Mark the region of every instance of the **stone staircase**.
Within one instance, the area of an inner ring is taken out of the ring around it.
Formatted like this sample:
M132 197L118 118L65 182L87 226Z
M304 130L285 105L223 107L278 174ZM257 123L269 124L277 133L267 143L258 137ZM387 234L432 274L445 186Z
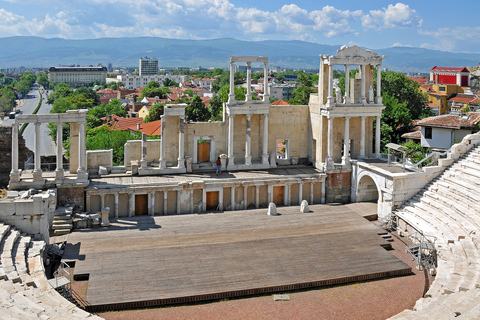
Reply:
M424 298L418 300L413 310L406 310L389 319L480 319L480 147L473 148L453 164L441 175L430 183L415 196L394 213L398 218L400 232L410 234L419 231L423 234L436 237L437 260L438 264L435 279Z
M43 253L45 246L45 241L32 241L31 237L0 221L0 319L7 319L102 319L85 311L65 299L54 289L48 284L43 265Z
M58 207L60 208L56 209L53 221L52 228L54 230L54 234L57 236L66 234L70 233L73 228L73 218L72 220L73 208L71 207Z

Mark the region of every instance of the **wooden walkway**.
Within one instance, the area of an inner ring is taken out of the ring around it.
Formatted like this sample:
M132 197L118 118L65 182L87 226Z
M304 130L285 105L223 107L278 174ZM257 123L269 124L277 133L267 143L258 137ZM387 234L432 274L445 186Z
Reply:
M378 234L382 231L346 206L315 205L310 207L311 213L301 214L298 207L278 207L279 216L266 216L266 209L204 214L125 218L112 223L109 228L96 228L70 233L63 260L76 261L75 275L89 274L87 300L92 311L160 305L289 290L406 274L410 273L411 269L380 246L385 242Z

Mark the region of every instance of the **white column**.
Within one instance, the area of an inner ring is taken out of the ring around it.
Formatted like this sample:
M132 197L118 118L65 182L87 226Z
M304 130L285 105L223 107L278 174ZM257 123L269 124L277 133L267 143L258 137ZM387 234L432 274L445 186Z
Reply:
M366 78L365 69L366 71L365 65L360 65L361 75L361 99L360 103L366 104L367 103L366 94Z
M250 101L252 100L251 89L251 62L247 62L247 86L246 101Z
M167 209L168 211L167 203L168 191L163 191L163 215L167 215Z
M253 164L251 162L251 115L247 114L249 115L246 115L247 120L246 123L246 134L245 153L245 165L249 165Z
M310 191L310 205L313 205L314 203L314 182L311 182Z
M268 79L268 62L264 62L264 91L263 102L265 102L269 103L269 96Z
M148 213L150 216L154 216L154 192L150 192L149 194L148 192Z
M381 117L379 114L376 118L376 126L375 145L375 158L380 158L381 156L380 151L381 129Z
M333 169L334 165L333 154L333 118L331 115L328 119L328 138L327 153L327 157L326 161L327 169Z
M184 146L184 117L180 117L179 122L179 147L178 168L185 168Z
M190 213L193 214L194 209L193 194L193 190L192 188L189 192L190 204L189 202L190 209Z
M361 128L360 147L360 151L359 158L362 159L366 157L365 154L365 116L361 116Z
M232 186L231 189L231 210L234 211L235 209L235 187Z
M264 114L263 117L263 144L262 163L264 165L268 164L268 139L268 114Z
M100 205L102 211L104 207L105 209L105 194L100 194Z
M345 103L351 103L350 101L350 97L349 95L350 91L349 87L350 83L350 65L346 64L348 65L345 65Z
M323 180L321 186L321 204L325 204L326 202L326 196L325 198L326 192L326 185L325 180Z
M378 104L382 104L381 87L381 70L382 66L381 62L378 66L377 64L377 86L376 103Z
M114 196L115 213L115 218L118 218L119 216L119 194L117 193L115 193Z
M228 103L234 102L235 101L234 86L234 61L230 61L230 90L229 94Z
M286 205L289 206L291 205L291 184L286 184L285 188L286 187L287 188L286 193L287 194L286 199Z
M303 198L303 183L301 182L299 182L298 200L298 204L301 205Z
M244 210L246 210L248 206L247 197L248 190L248 186L244 186Z
M10 181L13 182L18 182L20 177L18 166L18 142L19 126L17 123L13 123L12 126L12 142L11 153L12 161L11 159L12 164L12 168L10 172Z
M57 145L56 152L56 166L57 166L55 171L56 173L56 179L60 179L64 177L63 160L63 123L59 122L61 123L57 123L57 137L56 141Z
M342 157L342 165L347 166L351 165L350 164L350 144L349 125L349 121L350 117L348 116L345 117L344 137L344 153Z
M259 207L259 186L255 186L255 208L258 209Z
M36 181L41 180L42 176L41 165L41 149L40 151L41 144L41 140L40 129L41 123L37 122L33 125L35 125L35 134L34 155L34 163L33 180Z
M234 158L233 147L234 141L233 137L234 133L234 115L229 115L229 122L228 141L228 166L230 166L234 165Z
M135 216L135 194L133 193L129 193L128 196L129 208L128 213L128 217L132 217Z
M329 74L328 75L328 92L327 103L327 107L333 106L334 101L333 92L333 65L329 64L328 67Z
M161 117L161 137L160 154L159 165L160 169L164 169L166 168L165 147L166 141L165 132L166 132L165 128L166 124L166 117L167 116L163 115Z
M85 179L87 178L86 171L86 144L85 137L86 139L85 132L85 123L79 122L79 136L78 140L79 144L79 153L78 164L77 175L77 179Z

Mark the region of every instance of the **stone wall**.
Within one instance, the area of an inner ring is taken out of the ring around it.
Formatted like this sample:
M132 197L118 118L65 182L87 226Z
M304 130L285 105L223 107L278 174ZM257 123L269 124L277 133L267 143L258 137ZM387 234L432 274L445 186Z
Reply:
M0 188L6 188L9 182L9 176L11 169L11 152L12 136L11 127L0 127ZM24 163L33 153L26 147L25 142L23 136L19 134L18 142L19 148L19 169L24 169Z
M84 211L85 207L85 197L84 186L58 186L58 196L57 198L58 206L64 206L68 204L71 206L74 206L74 211Z
M351 203L351 170L341 170L337 171L327 172L326 202L329 203Z

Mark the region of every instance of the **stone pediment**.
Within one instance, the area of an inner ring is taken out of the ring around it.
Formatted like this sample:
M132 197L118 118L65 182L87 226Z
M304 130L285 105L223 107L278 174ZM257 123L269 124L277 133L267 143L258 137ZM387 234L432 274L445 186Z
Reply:
M343 45L341 49L337 50L337 58L374 58L378 57L377 53L373 52L374 51L364 49L356 45L350 47L344 46Z

